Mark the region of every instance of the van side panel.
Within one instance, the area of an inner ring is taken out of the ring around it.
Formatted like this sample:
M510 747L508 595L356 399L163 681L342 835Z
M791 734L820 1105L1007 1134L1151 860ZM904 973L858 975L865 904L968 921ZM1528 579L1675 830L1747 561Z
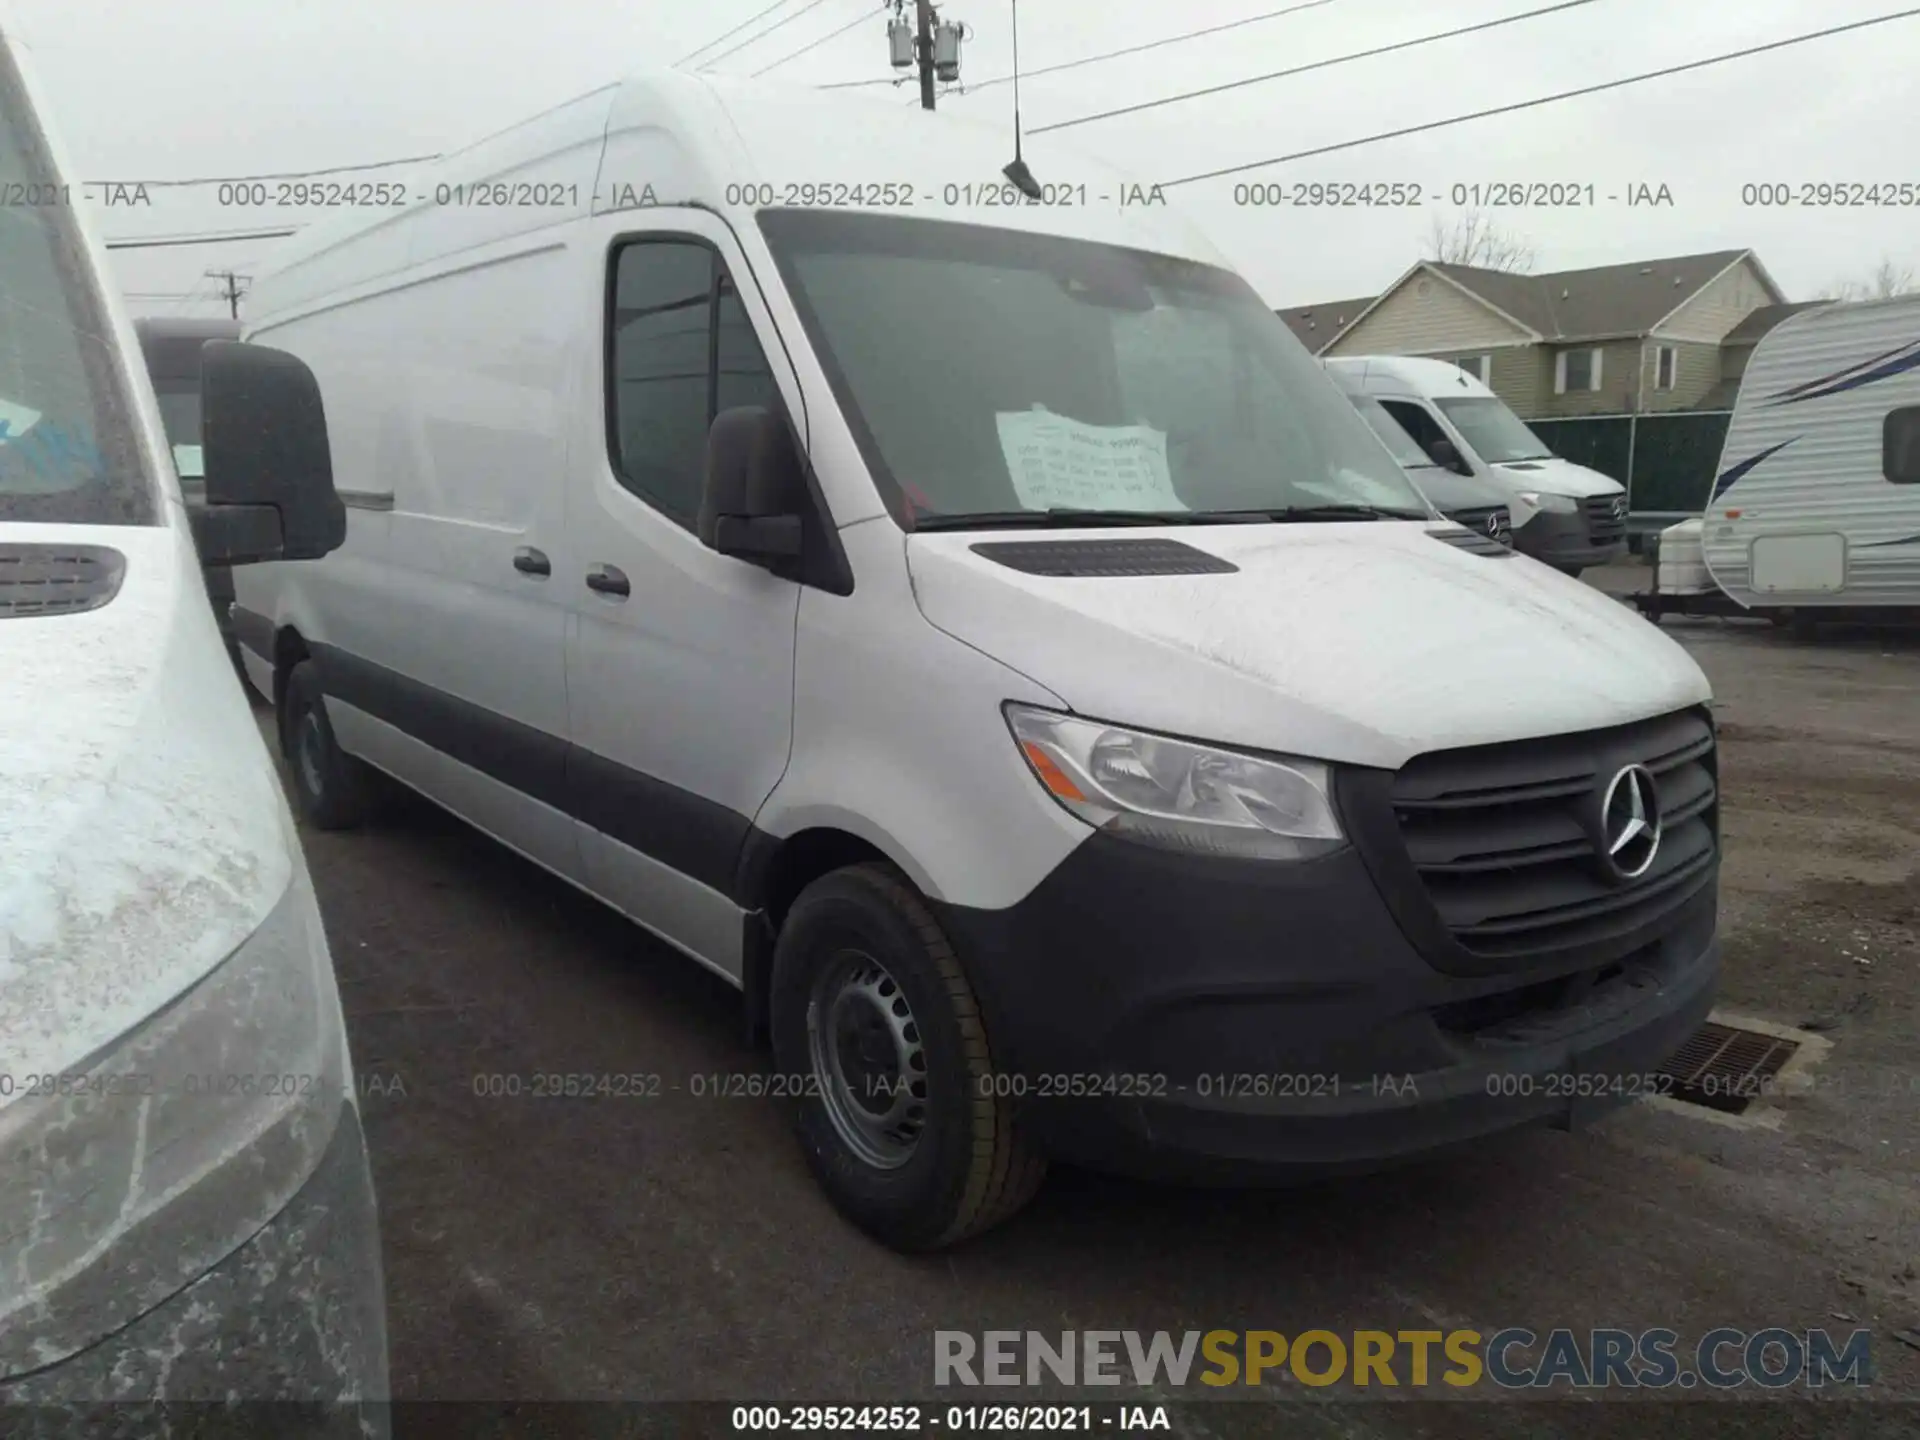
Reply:
M1883 430L1889 411L1920 404L1920 295L1883 302L1838 306L1794 315L1762 339L1747 367L1703 524L1703 555L1716 583L1741 605L1920 606L1920 486L1893 485L1883 474Z
M567 310L568 249L550 237L517 240L463 257L462 265L394 292L382 301L381 323L364 331L366 346L384 345L400 371L406 399L388 559L377 584L360 597L385 616L380 632L362 637L353 654L328 657L344 697L462 761L510 755L519 801L465 791L454 771L437 771L438 798L464 811L485 806L493 834L568 876L578 873L569 828L559 823L568 725L564 651L568 616L558 588L571 569L563 520L567 453L568 343L578 320ZM544 562L545 574L521 568L532 555Z

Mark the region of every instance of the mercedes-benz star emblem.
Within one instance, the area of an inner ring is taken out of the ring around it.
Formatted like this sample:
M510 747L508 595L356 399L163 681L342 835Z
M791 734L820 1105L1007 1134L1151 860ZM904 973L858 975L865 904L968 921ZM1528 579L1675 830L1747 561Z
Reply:
M1627 511L1627 502L1624 496L1613 498L1611 507L1612 515L1616 517L1624 517Z
M1661 822L1656 781L1650 771L1637 763L1620 769L1607 787L1600 808L1600 828L1605 847L1603 858L1617 880L1634 880L1648 871L1657 853L1661 837Z
M1492 538L1499 539L1503 531L1502 518L1498 512L1488 514L1485 524L1486 533Z

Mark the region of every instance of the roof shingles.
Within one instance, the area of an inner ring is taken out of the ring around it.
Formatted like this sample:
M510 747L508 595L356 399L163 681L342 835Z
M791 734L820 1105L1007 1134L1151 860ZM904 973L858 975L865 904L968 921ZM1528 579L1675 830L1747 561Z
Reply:
M1429 261L1427 266L1550 341L1560 343L1644 335L1749 251L1733 250L1534 275ZM1363 300L1285 309L1277 312L1311 348L1324 347L1373 301Z

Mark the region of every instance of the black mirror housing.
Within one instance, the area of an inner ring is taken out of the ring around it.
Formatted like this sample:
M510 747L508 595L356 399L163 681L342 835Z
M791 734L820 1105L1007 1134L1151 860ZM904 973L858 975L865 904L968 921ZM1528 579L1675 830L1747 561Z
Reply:
M701 541L717 552L760 563L798 560L804 550L804 514L810 503L802 464L781 417L762 406L742 406L722 411L714 420L708 435L703 493L697 528Z
M202 349L202 430L206 509L194 518L194 534L205 564L236 564L321 558L345 543L347 514L334 486L324 407L316 378L304 362L284 351L238 341L214 340Z
M1432 441L1429 447L1429 454L1434 463L1462 475L1471 476L1474 471L1451 441L1438 437Z

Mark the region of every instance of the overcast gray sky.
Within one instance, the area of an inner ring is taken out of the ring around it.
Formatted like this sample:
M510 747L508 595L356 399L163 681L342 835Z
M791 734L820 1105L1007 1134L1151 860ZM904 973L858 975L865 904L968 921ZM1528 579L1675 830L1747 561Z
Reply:
M1532 245L1544 270L1751 246L1792 299L1870 271L1884 258L1920 270L1920 208L1780 209L1742 205L1743 183L1849 181L1920 184L1920 16L1679 76L1170 190L1276 307L1376 293L1417 258L1438 208L1271 211L1234 205L1234 184L1245 181L1417 181L1431 188L1506 180L1592 183L1602 197L1641 182L1671 188L1672 207L1506 210L1492 218ZM34 48L70 152L83 178L139 180L315 169L448 149L637 68L672 63L765 8L767 0L548 0L542 5L469 0L11 0L15 27ZM1027 155L1042 174L1049 146L1070 145L1154 181L1271 157L1554 93L1911 7L1900 0L1599 0L1496 30L1035 137ZM1299 12L1150 52L1034 78L1021 88L1028 128L1543 7L1553 0L1328 0ZM1021 9L1021 62L1028 70L1282 9L1290 0L1029 0ZM804 85L889 76L879 0L789 0L738 40L805 9L792 23L720 60L718 70ZM209 267L256 271L272 262L274 241L116 253L116 273L135 297L198 292L193 301L135 298L136 312L214 313ZM285 225L287 212L222 209L212 187L154 191L150 208L100 211L110 238ZM1011 69L1009 0L949 0L943 13L971 25L963 76L978 83ZM943 108L1011 119L1011 86L944 97ZM868 19L785 65L774 62L866 13Z

